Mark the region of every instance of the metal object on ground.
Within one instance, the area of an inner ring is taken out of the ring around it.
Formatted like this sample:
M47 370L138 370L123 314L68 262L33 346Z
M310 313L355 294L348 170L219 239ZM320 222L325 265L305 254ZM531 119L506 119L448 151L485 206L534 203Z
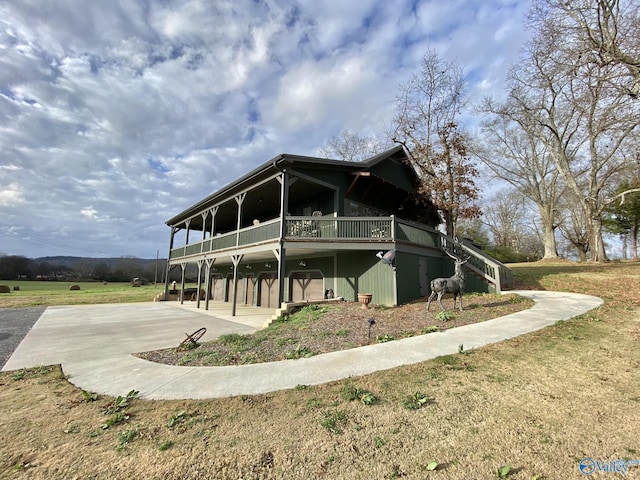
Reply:
M186 337L180 344L178 348L179 349L189 348L193 348L198 345L198 342L206 332L206 327L202 327L191 334L185 333Z

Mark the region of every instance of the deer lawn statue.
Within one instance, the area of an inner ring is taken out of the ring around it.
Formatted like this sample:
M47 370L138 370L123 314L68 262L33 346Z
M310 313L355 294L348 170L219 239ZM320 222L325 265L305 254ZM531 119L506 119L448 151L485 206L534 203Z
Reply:
M462 265L468 261L470 257L468 255L464 260L460 257L457 257L445 250L445 251L455 262L455 272L453 276L448 278L437 278L431 281L430 285L431 289L431 293L428 299L427 310L429 312L431 300L437 295L437 299L443 311L447 311L442 303L442 296L446 293L453 293L453 307L455 310L456 299L459 295L459 308L461 312L463 309L462 302L462 298L464 291L464 282L465 280Z

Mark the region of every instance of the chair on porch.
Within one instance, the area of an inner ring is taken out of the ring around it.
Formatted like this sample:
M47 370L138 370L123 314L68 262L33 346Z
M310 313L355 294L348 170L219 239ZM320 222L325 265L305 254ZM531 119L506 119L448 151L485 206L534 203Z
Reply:
M320 226L320 222L319 222L315 220L310 221L309 235L315 237L320 237L321 235ZM316 210L312 212L312 217L322 217L322 212L318 210Z

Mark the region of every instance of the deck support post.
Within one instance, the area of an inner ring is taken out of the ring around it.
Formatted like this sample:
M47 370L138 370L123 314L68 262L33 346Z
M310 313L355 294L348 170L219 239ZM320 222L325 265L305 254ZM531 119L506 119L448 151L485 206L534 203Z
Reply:
M211 285L211 268L216 259L206 259L206 279L205 306L205 310L209 310L209 305Z
M195 306L199 309L200 307L201 295L200 295L202 283L202 267L204 262L203 260L199 260L197 261L198 271L198 279L196 295L197 305Z
M170 263L171 255L171 251L173 248L175 235L177 228L172 225L171 229L170 237L169 250L167 258L165 279L164 294L164 299L166 302L169 298L169 275L171 267Z
M184 302L184 298L185 280L185 272L187 264L186 263L182 263L180 264L181 268L181 284L180 301L181 306Z
M238 266L244 255L232 255L233 269L233 285L232 306L232 310L231 315L234 316L236 315L237 290L237 280Z
M279 250L276 256L278 259L278 308L280 308L285 300L284 297L286 266L285 264L286 258L285 237L287 232L286 219L288 207L288 198L289 192L290 176L285 169L279 177L277 177L281 185L280 211L281 227L279 243Z

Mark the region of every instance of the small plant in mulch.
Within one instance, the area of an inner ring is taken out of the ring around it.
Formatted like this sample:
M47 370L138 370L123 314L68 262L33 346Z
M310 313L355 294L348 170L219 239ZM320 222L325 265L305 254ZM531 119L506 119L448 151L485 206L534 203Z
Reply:
M386 335L376 336L376 342L379 343L384 343L389 342L395 340L395 337L385 334Z
M455 315L450 312L446 311L439 311L435 316L436 319L440 321L445 322L455 319Z
M426 328L422 330L422 333L426 334L431 333L438 332L441 330L439 326L437 325L433 325L431 326Z
M298 345L295 349L285 353L284 355L286 359L290 360L293 359L308 358L313 356L314 352L309 348L305 346Z

